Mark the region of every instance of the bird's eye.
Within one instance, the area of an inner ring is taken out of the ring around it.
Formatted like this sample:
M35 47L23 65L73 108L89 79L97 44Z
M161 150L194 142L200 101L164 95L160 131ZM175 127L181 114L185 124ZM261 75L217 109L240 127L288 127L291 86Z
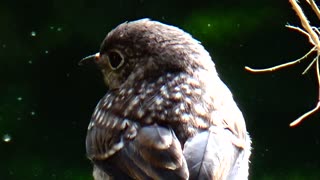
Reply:
M117 69L124 63L124 59L122 55L118 52L116 51L112 51L108 53L109 58L109 62L111 66L113 69Z

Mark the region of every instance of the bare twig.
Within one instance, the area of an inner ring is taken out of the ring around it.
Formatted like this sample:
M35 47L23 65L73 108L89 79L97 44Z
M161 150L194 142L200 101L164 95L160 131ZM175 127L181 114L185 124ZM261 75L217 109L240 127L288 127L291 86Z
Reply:
M309 51L302 57L296 60L292 61L291 61L287 63L282 64L268 68L262 69L254 69L247 66L245 66L245 69L251 72L257 73L262 72L268 72L277 70L283 68L294 65L295 64L299 63L303 60L307 58L312 52L316 50L316 47L314 47Z
M320 21L320 12L318 7L314 1L315 0L308 1L310 0L306 0L310 5L313 10L317 16Z
M307 32L300 28L295 26L289 25L285 25L285 27L298 31L303 34L307 36L309 38L311 38L309 34Z
M303 12L300 6L298 5L297 0L289 0L293 8L300 20L303 29L294 26L288 25L285 26L289 28L297 31L305 35L309 38L309 42L313 45L313 48L302 57L296 60L269 68L263 69L253 69L249 67L245 67L245 69L251 72L268 72L277 70L286 67L299 63L303 60L307 58L312 52L316 51L317 53L316 57L313 60L304 71L302 74L304 74L315 64L318 87L318 102L315 108L314 108L301 116L290 124L291 127L295 126L312 114L317 111L320 110L320 74L319 67L320 45L319 39L320 33L317 27L311 26L307 18ZM320 21L320 11L316 4L313 0L306 0L309 4Z
M313 44L318 46L319 44L319 37L317 35L312 29L307 18L304 14L301 8L296 1L297 0L289 0L289 1L291 4L294 10L297 14L300 20L303 27L308 33L310 35L313 42L312 44ZM310 0L312 1L314 0Z

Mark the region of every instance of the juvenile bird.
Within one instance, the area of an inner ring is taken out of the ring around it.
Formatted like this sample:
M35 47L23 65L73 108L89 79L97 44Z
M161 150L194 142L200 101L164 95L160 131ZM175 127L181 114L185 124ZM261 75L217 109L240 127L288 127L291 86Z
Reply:
M135 21L123 23L107 34L101 45L100 52L83 59L81 63L92 61L98 66L102 73L105 84L109 87L109 90L96 106L89 125L86 140L87 155L94 165L93 175L96 180L117 179L201 179L228 180L233 179L240 180L248 178L248 167L251 144L243 116L233 99L231 92L219 78L212 60L209 54L200 43L187 33L176 27L147 19L143 19Z

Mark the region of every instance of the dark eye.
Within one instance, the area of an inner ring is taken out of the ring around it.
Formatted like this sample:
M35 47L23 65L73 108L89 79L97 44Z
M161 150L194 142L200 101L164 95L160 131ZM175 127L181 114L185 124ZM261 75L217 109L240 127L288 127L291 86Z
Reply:
M116 69L120 67L123 64L124 60L122 56L121 56L119 52L113 51L112 51L108 53L109 58L109 62L112 68Z

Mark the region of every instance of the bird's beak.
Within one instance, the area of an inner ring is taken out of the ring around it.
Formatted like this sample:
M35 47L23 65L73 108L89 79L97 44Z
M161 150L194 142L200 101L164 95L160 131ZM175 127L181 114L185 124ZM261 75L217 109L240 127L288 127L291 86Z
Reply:
M79 61L78 65L82 66L83 65L95 63L98 59L99 61L100 55L99 51L98 53L91 55L88 56Z

